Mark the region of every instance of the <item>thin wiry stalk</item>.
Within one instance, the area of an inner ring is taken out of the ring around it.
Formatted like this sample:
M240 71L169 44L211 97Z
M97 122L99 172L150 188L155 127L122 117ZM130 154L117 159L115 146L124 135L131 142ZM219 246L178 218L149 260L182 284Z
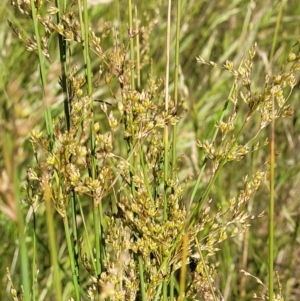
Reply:
M84 36L83 42L84 54L84 60L86 67L86 73L87 85L88 95L91 96L92 94L92 76L91 63L89 51L89 20L88 13L87 0L83 0L83 24L81 21L81 28L83 32ZM91 106L93 106L93 102L91 102ZM80 0L79 0L79 4L80 2Z
M77 208L76 203L77 205L76 198L76 194L74 190L72 192L71 201L71 205L72 223L72 234L74 249L75 266L76 270L76 275L80 276L79 275L79 265L78 261L79 255L79 248L78 244L79 240L78 237L78 233L76 217Z
M133 23L132 8L132 4L131 0L129 0L128 3L128 15L129 25L130 43L130 58L131 62L134 62L134 47L132 34L133 28ZM135 87L134 69L132 67L131 74L131 88L134 89Z
M153 197L152 192L149 181L147 174L148 167L145 163L144 160L144 156L141 148L139 148L139 152L141 163L140 161L143 172L144 178L146 189L147 187L148 194L152 203L153 204L154 204L154 200Z
M198 174L197 180L194 186L191 196L189 204L190 207L193 202L201 181L207 162L207 158L204 158L199 175ZM217 120L222 121L225 113L229 104L229 101L226 101L221 112L219 118L218 116ZM216 128L213 135L212 140L212 144L216 139L217 135L219 131L219 128ZM228 99L231 97L234 90L234 86L233 84L229 93ZM199 210L200 212L200 209Z
M36 300L36 296L37 290L36 292L37 286L37 274L36 255L36 220L35 213L33 210L33 244L32 249L33 247L32 265L32 277L33 281L32 290L32 300L34 301Z
M272 62L274 57L276 45L277 45L277 41L279 32L280 25L281 23L282 17L285 1L283 0L281 0L281 3L278 15L277 16L276 25L273 38L271 51L270 56L270 61L271 65L273 62Z
M191 221L190 226L194 225L195 221L196 222L207 199L207 197L213 186L220 173L223 169L223 168L226 164L228 159L228 156L233 148L236 140L237 142L246 124L246 119L245 119L236 136L234 141L228 151L226 155L223 159L215 173L211 176L209 183L207 185L205 190L196 206L194 208L191 215Z
M54 235L54 228L53 217L51 211L50 200L50 196L48 202L46 200L46 206L47 224L49 236L50 243L52 264L54 269L54 279L55 283L56 293L57 300L62 300L61 286L58 265L56 255L57 254L56 249ZM36 39L39 61L40 67L40 73L43 91L44 94L46 82L46 74L44 66L44 58L42 53L41 44L38 26L37 16L35 4L33 0L31 0L32 20L33 20L34 28ZM45 119L47 131L50 142L50 151L53 146L53 130L51 112L50 108L46 104L45 111Z
M77 197L77 201L80 213L80 215L82 219L82 223L84 228L86 240L87 241L87 245L90 259L93 266L93 268L95 271L97 270L95 261L91 246L89 234L88 232L86 223L84 215L82 208L81 202L78 196Z
M128 0L128 20L129 24L130 52L130 61L134 63L134 49L133 28L132 3L131 0ZM144 271L143 260L141 256L139 254L138 259L139 271L140 285L140 289L142 297L142 300L145 301L146 299L146 291L144 277ZM130 73L131 83L130 81L131 87L133 91L135 88L135 78L134 69L132 68ZM143 153L141 148L139 148L139 152L140 160L142 163L142 168L145 172L145 167L143 163ZM132 176L136 169L137 163L133 156L132 161L133 170ZM135 190L133 180L132 183L131 187L133 195L135 194ZM134 139L132 142L132 147L134 147L135 143ZM147 185L149 193L150 192L149 185L148 186ZM147 177L145 174L145 179L147 179Z
M63 36L59 34L58 36L59 48L60 59L61 69L61 83L62 89L64 96L64 110L66 122L67 130L70 130L70 116L69 105L71 100L70 99L69 92L67 86L67 76L66 78L67 70L67 61L66 63L67 55L67 45L65 40ZM58 8L62 7L63 5L63 10L61 11L65 12L65 3L61 4L60 0L56 0L55 3ZM61 24L61 17L59 13L56 14L57 20L57 24Z
M64 227L66 236L68 252L70 261L72 276L73 283L75 292L75 299L76 301L80 301L80 290L76 265L73 249L71 241L71 235L69 226L67 216L64 216L63 219Z
M128 17L129 29L130 49L130 61L133 62L134 60L134 46L133 42L134 42L132 35L131 37L133 30L133 23L132 8L132 4L131 0L128 0ZM134 90L135 88L134 71L133 67L130 72L130 79L131 89ZM136 163L135 156L133 156L131 161L132 165L131 173L133 176L136 169ZM129 142L128 153L130 153L131 149L133 149L136 142L134 137L132 137L132 140L130 144ZM131 184L132 193L135 194L135 190L133 180ZM133 117L131 113L129 117L130 119L130 124L134 123L133 122ZM119 65L121 65L120 59L119 61ZM121 53L118 53L118 59L120 54Z
M166 42L166 59L165 80L165 111L168 112L169 106L169 72L170 64L169 60L170 56L170 38L171 16L171 1L169 0L168 3L168 12ZM164 209L163 216L164 220L167 220L168 216L167 215L167 195L166 190L169 173L168 169L169 165L169 148L168 150L169 144L169 136L168 125L165 125L164 130Z
M40 38L38 26L37 15L35 4L35 0L31 0L30 3L31 3L32 17L37 46L38 56L39 57L40 73L43 90L43 92L45 91L46 79L46 74L44 66L44 57L42 51ZM50 145L50 149L52 149L53 145L53 129L51 111L50 109L46 104L45 109L45 119L47 131L49 137Z
M211 277L209 271L207 269L201 249L201 247L200 245L197 237L195 237L195 241L197 246L198 251L200 255L201 262L202 262L206 277L209 284L210 290L212 294L213 298L214 301L217 301L217 299L215 295L214 289L211 281Z
M275 122L274 118L275 104L274 96L273 94L272 105L272 119L270 129L270 188L269 211L269 300L273 300L274 292L274 217L275 195ZM275 48L277 44L277 40L283 12L284 4L285 1L282 0L279 12L278 16L277 14L276 26L273 38L271 51L270 56L270 62L272 65L275 52Z
M49 241L50 249L51 261L53 268L53 274L55 291L56 299L57 301L61 301L63 299L62 296L61 278L57 255L58 254L57 250L55 232L55 228L56 230L55 224L53 220L53 211L52 206L51 193L50 188L46 180L44 185L45 195L46 217L48 236L49 234Z
M269 300L273 300L274 290L274 215L275 193L275 121L273 116L270 129L270 188L269 211ZM272 108L272 113L274 117L274 97L273 95Z
M101 240L100 231L100 222L98 209L99 208L94 205L93 208L93 219L94 223L95 239L96 257L96 269L97 277L99 277L101 273L101 253L100 238Z
M241 265L243 270L247 270L248 255L249 247L249 234L250 234L248 230L246 230L243 236L243 250L242 261L242 265ZM246 294L246 277L242 277L240 281L240 292L241 298L245 298Z
M168 206L167 183L169 175L169 147L169 131L167 123L164 128L164 135L163 139L164 141L164 187L163 185L164 192L163 194L164 196L163 220L168 220ZM167 23L166 46L166 59L165 82L165 110L167 114L169 107L169 84L170 52L170 44L171 12L171 0L168 0L168 12ZM166 301L167 299L167 291L168 285L167 281L163 281L163 300Z
M29 269L28 256L26 244L26 236L24 223L24 219L22 214L21 205L20 187L19 183L19 179L18 177L19 173L16 167L13 170L14 189L15 193L15 198L17 214L18 221L17 221L19 237L20 250L21 262L21 268L22 282L24 293L24 301L30 301L30 282ZM7 143L7 148L9 144L10 143ZM13 152L10 153L13 154Z
M176 30L176 34L175 55L175 60L174 81L174 99L175 107L177 107L178 103L178 80L179 60L179 45L180 39L181 9L181 0L177 0L177 13ZM171 171L173 180L175 177L175 173L173 172L173 168L174 168L176 164L176 160L177 156L176 157L177 145L177 124L175 124L172 128L172 167Z
M81 8L81 2L82 1L78 0L80 21L81 26L81 30L83 38L83 52L84 60L86 68L87 92L90 97L92 96L92 77L91 64L89 50L89 21L88 14L87 1L85 0L83 2L83 14ZM101 246L100 242L101 234L101 225L103 218L99 215L102 211L102 209L98 207L102 206L102 202L98 203L94 200L93 213L94 224L95 236L96 260L96 268L97 277L99 277L101 273ZM92 178L95 179L96 177L95 137L92 129L94 123L91 119L91 133L90 131L91 149L92 152L91 157L91 163L90 173ZM91 110L93 110L93 101L91 101Z
M139 38L139 34L137 34L136 35L136 62L137 80L137 89L140 89L141 84L141 80L140 63L140 47ZM136 21L135 19L136 27L135 26L136 33L140 32L139 31L138 17L137 10L137 6L135 6L135 15Z

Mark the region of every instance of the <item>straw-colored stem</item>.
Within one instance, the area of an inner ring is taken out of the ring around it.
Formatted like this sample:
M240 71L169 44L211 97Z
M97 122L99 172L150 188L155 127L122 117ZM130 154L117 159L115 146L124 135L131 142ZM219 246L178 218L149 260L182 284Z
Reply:
M182 250L183 250L181 267L180 274L180 281L179 292L179 296L178 300L181 301L183 301L185 296L184 295L186 282L187 272L187 262L188 250L188 246L189 238L188 233L185 233L183 237L183 241Z

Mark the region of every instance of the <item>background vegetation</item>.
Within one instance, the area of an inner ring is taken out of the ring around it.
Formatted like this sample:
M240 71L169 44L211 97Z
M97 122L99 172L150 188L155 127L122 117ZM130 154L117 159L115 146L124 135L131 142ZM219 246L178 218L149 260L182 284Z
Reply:
M300 300L299 250L300 139L299 132L299 66L300 8L297 1L216 1L182 0L180 11L179 65L176 70L176 40L177 2L172 4L170 41L170 79L165 86L167 60L166 51L168 4L164 1L132 1L132 18L128 15L130 1L88 1L89 7L79 10L80 2L36 1L40 18L31 15L31 1L3 1L0 5L1 92L0 223L2 245L0 249L0 300L28 300L21 287L27 278L31 300L79 300L79 294L83 300L153 300L179 298L182 288L190 300L254 300L253 293L263 299L268 293L269 275L268 271L269 209L270 190L269 175L270 149L266 141L270 136L272 109L269 101L276 98L278 109L275 124L275 169L274 270L279 271L274 286L276 300ZM88 12L90 46L84 47L84 37L87 31L84 12ZM41 49L36 45L36 27L40 33ZM165 94L166 88L170 97L167 110ZM278 95L272 88L279 86Z

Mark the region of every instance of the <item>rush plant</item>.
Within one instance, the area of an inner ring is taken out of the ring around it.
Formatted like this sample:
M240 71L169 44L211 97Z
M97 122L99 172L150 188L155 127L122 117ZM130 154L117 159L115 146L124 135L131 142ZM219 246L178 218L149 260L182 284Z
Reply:
M199 106L199 115L186 92L181 66L182 16L183 6L179 0L177 6L158 4L153 14L128 1L127 5L118 1L108 4L120 14L112 21L99 9L99 14L86 0L68 1L10 0L11 9L23 19L26 30L14 19L7 22L26 50L32 52L36 69L31 81L35 81L34 102L30 103L32 113L37 106L41 113L28 132L26 151L31 155L25 171L21 163L13 164L14 173L9 173L16 206L15 220L19 237L21 281L16 281L16 274L7 269L7 275L13 300L203 300L230 300L218 273L227 263L223 256L229 243L235 244L251 230L250 225L264 218L264 206L253 213L249 209L259 188L266 184L271 173L271 197L276 152L274 135L277 121L294 115L290 102L293 90L297 84L300 67L299 42L295 42L281 69L273 68L264 73L261 69L261 51L255 42L236 60L212 61L199 55L192 58L201 72L218 74L225 79L227 89L220 110L201 118L206 109ZM273 293L273 255L274 205L271 200L269 237L270 245L269 283L260 297L283 301L281 287ZM258 158L253 165L244 169L241 177L223 196L219 186L231 169L245 167L251 158ZM166 21L160 28L165 38L164 49L155 49L155 39L150 38L159 20ZM191 145L195 148L194 157L184 153L182 131L187 135L193 132ZM234 300L243 300L247 287L242 283ZM200 123L209 123L205 134L198 133ZM163 55L164 60L157 62L155 51ZM190 170L187 158L191 158L194 165ZM102 18L95 24L94 13ZM256 77L256 64L261 76ZM13 150L7 153L8 163Z

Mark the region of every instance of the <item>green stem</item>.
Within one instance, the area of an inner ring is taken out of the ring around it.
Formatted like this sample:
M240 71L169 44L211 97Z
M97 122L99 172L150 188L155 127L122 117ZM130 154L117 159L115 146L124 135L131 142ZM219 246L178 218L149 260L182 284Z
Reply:
M201 179L207 163L207 159L205 158L204 158L200 172L197 179L196 183L192 192L191 197L189 204L191 206L192 202L193 204L194 199L199 187ZM218 117L217 120L222 121L226 110L229 104L229 100L227 100L224 105L221 112ZM216 139L217 135L219 131L219 129L220 128L216 127L214 134L211 141L212 141L213 144ZM231 97L234 90L234 87L233 84L229 93L228 99Z
M165 81L165 112L167 113L169 109L169 69L170 61L169 63L170 49L170 38L171 16L171 0L169 0L168 3L168 15L167 26L166 47L166 60ZM163 216L164 220L168 219L167 209L168 205L167 202L168 198L167 193L167 184L169 172L168 170L169 166L169 158L168 147L169 143L168 138L169 131L168 129L168 125L165 125L164 130L164 207Z
M60 59L61 69L61 83L64 96L64 109L67 128L68 132L70 129L70 113L69 106L71 101L68 89L67 78L66 73L67 75L67 66L66 62L67 56L67 47L66 42L63 36L59 34L58 36L59 46ZM61 18L59 13L57 13L57 24L61 24ZM59 9L61 5L60 0L55 0L55 4ZM63 12L66 11L64 7Z
M139 90L141 86L141 82L140 65L140 47L139 38L139 34L137 34L136 35L136 55L137 57L136 62L137 80L137 89ZM138 33L139 32L138 21L137 7L135 5L135 9L136 27L135 26L136 33Z
M101 271L101 256L100 239L101 241L100 232L100 223L99 216L98 207L95 203L94 205L93 208L93 219L94 223L95 239L96 257L96 269L97 277L100 277Z
M47 230L49 237L50 253L51 257L51 261L53 268L54 275L53 276L54 280L54 284L56 296L56 300L58 301L62 301L62 291L61 282L60 271L58 262L57 258L57 254L58 254L56 245L55 228L55 224L53 220L53 210L51 204L51 193L49 185L48 185L45 180L44 192L45 190L45 196L46 216Z
M67 245L69 256L71 267L73 283L75 291L75 299L76 301L80 301L80 292L78 280L78 276L76 273L77 270L76 267L75 259L73 249L71 240L71 236L70 229L68 224L68 220L66 216L64 216L63 219L64 226L66 239L67 241Z
M164 128L164 139L163 137L164 143L164 185L163 190L164 200L163 217L164 221L168 220L168 192L167 190L168 186L167 184L169 176L169 152L168 148L169 144L169 129L167 123ZM167 115L169 108L169 77L170 59L169 61L170 53L170 38L171 16L171 0L168 0L168 14L167 25L166 48L166 60L165 83L165 111ZM168 282L165 280L163 283L163 301L167 301L167 294Z
M32 208L33 212L33 235L33 247L32 266L32 277L33 281L32 290L32 301L34 301L36 300L37 284L37 268L36 261L37 263L36 252L36 218L34 208Z
M174 273L173 273L170 278L170 301L174 301L174 297L175 283L175 278Z
M279 34L279 30L282 18L282 17L284 6L285 1L283 0L281 0L281 3L279 11L276 22L276 25L273 38L271 51L270 56L270 61L272 65L273 57L274 59L275 50L277 42L278 34Z
M275 195L275 122L273 117L272 119L270 133L270 189L269 212L269 300L273 300L274 290L274 217ZM272 113L274 117L274 95L273 97L272 108Z
M81 8L81 2L82 1L78 0L80 21L81 27L81 31L83 39L83 49L86 72L87 88L88 96L92 97L92 74L90 57L89 50L89 20L88 15L87 0L83 0L83 14ZM102 206L102 203L95 200L93 202L93 214L95 233L96 262L96 269L97 277L99 277L101 273L101 248L100 239L101 241L100 225L103 219L102 216L99 216L99 212L102 212L102 208L98 208ZM95 136L93 130L94 121L92 119L90 126L91 130L90 132L91 148L92 152L91 157L91 163L90 174L93 179L97 178L96 177L96 169L97 167L95 149ZM91 109L93 112L93 101L91 101Z
M78 278L79 276L79 269L78 258L79 254L78 237L77 229L76 214L76 194L74 190L72 192L71 206L72 218L72 232L73 236L74 254L75 262L76 274Z
M82 221L84 228L86 238L88 249L89 254L91 263L92 263L94 271L97 271L96 265L90 241L89 233L88 232L86 223L84 215L82 208L82 206L79 198L77 194L77 203L79 207L80 215L82 219Z
M174 81L174 104L177 111L178 101L178 80L179 60L179 50L180 34L181 4L181 0L177 0L177 14L176 31L176 35L175 56L175 60ZM173 171L176 165L176 157L177 159L176 152L177 148L176 144L177 140L177 125L175 124L172 129L172 166L171 171L172 175L172 179L175 179L175 174Z
M130 61L133 62L134 62L134 50L133 37L130 35L132 35L133 25L132 8L132 4L131 0L128 0L128 13L129 23L130 41ZM132 67L131 72L131 88L134 89L135 87L135 83L134 70Z
M198 251L200 255L201 261L205 272L206 278L209 284L210 290L212 294L213 298L214 301L217 301L214 290L211 280L210 272L207 269L206 264L202 253L201 248L198 240L196 236L195 239L197 246Z
M275 106L274 102L275 100L273 95L272 108L272 113L273 117L272 118L270 132L270 189L269 212L269 300L273 300L274 292L274 217L275 195L275 125L274 116ZM272 65L273 61L278 36L284 7L284 0L282 0L279 12L277 17L276 26L273 38L270 59Z
M19 173L14 170L13 173L14 187L15 195L15 199L17 212L17 216L18 220L17 219L18 230L20 249L21 265L21 269L22 283L24 291L24 301L29 301L31 300L30 295L30 282L29 269L28 256L26 244L26 236L25 229L24 220L22 212L20 197L20 192L19 181L18 177Z
M44 93L46 82L46 75L44 64L44 56L43 56L41 44L39 32L38 28L37 13L34 0L30 0L32 13L32 18L34 26L34 30L36 39L38 55L39 59L40 69L40 73L43 90ZM45 104L45 117L47 132L49 137L50 143L50 148L52 151L53 143L53 129L51 111L49 107Z

